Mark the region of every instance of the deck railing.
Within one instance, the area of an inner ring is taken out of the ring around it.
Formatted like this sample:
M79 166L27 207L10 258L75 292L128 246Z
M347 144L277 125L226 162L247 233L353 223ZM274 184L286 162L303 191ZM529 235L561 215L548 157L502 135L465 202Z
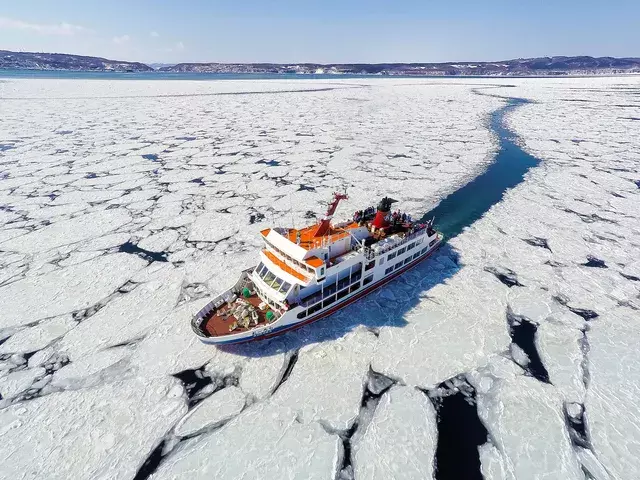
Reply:
M269 244L266 244L266 252L270 253L286 266L284 269L281 265L277 265L288 273L298 278L303 281L309 281L313 276L313 274L305 269L304 271L299 265L294 263L289 259L285 256L282 255L279 251ZM289 271L289 269L293 271Z
M371 251L371 257L366 257L370 260L377 256L384 254L389 251L406 243L422 235L427 229L425 227L405 237L401 240L397 242L391 243L380 249L375 251L369 247L364 247Z
M240 292L249 279L249 274L256 267L252 267L243 271L239 279L234 286L215 297L202 308L198 312L191 320L191 325L196 334L202 335L206 332L201 328L202 324L211 314L224 303L232 300L235 295Z

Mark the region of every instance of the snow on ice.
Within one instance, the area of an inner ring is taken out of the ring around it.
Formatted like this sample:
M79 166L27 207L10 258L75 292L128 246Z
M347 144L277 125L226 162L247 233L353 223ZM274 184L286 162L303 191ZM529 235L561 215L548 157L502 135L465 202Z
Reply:
M477 392L473 408L489 435L474 459L486 479L596 478L640 479L640 436L637 346L640 340L640 244L640 149L636 141L639 80L628 77L587 79L388 79L218 82L19 79L0 82L1 142L13 147L0 152L0 454L1 478L238 478L443 478L435 463L438 416L426 392L453 378L466 378ZM510 96L532 101L509 112L505 120L522 147L541 161L483 217L446 244L434 257L374 294L331 317L280 338L228 350L201 344L190 330L189 319L212 296L235 281L236 273L257 263L258 231L267 226L301 225L321 212L332 191L346 189L354 209L393 195L400 208L418 216L485 170L500 146L488 118Z

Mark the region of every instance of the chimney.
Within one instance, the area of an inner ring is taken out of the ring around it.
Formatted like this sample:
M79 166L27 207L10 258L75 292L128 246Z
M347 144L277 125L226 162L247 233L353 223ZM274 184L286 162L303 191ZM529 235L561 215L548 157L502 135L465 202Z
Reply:
M390 219L391 205L397 201L388 197L384 197L379 203L377 207L377 212L375 218L370 225L376 229L383 229L387 228L390 224Z

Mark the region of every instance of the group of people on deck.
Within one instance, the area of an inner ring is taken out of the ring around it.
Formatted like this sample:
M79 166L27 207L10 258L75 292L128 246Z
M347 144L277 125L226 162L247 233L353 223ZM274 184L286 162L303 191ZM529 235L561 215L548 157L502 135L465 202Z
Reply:
M353 221L360 224L375 217L376 209L372 206L363 210L359 210L354 213L353 217ZM391 213L390 223L395 225L407 223L412 223L412 218L410 214L402 213L398 210Z
M395 224L402 223L412 223L412 218L410 214L401 213L398 209L397 211L394 211L391 215L392 218L391 223Z
M360 223L372 218L375 216L376 210L373 206L370 206L363 210L356 211L354 214L353 218L354 222Z

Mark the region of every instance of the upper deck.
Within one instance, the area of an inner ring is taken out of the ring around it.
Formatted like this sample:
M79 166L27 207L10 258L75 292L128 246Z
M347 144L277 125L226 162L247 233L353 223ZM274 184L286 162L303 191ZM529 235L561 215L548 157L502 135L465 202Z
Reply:
M318 227L317 223L300 229L292 228L273 230L275 231L292 243L298 245L307 251L311 251L317 249L325 247L351 235L350 230L354 230L358 229L360 225L355 222L351 222L344 224L335 226L331 225L326 232L321 236L315 236ZM261 234L266 238L272 229L261 230Z

